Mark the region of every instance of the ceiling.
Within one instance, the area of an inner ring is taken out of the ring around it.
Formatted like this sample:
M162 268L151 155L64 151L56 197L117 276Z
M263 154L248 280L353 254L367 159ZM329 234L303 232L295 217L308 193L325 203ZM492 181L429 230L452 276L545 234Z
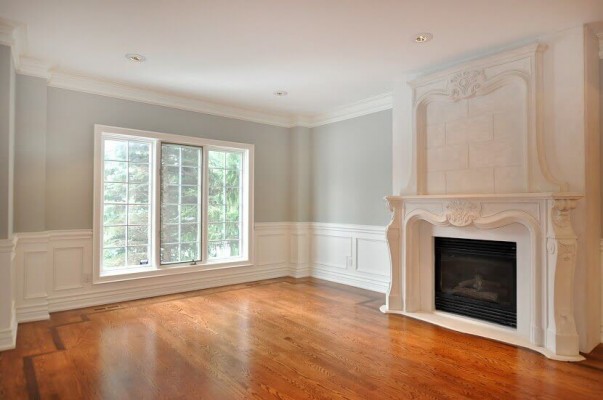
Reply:
M329 111L392 90L394 82L407 72L431 67L455 59L582 24L603 19L603 0L297 0L36 0L0 0L0 17L25 24L27 28L27 40L21 54L45 60L55 69L207 101L286 116L308 116ZM417 32L431 32L435 38L430 42L416 45L412 39ZM138 65L125 59L126 52L146 55L147 61ZM273 96L276 90L285 90L290 94L285 97Z

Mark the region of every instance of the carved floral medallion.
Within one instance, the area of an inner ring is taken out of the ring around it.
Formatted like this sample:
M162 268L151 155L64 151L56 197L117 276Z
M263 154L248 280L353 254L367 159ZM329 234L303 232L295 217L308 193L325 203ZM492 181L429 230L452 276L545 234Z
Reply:
M485 78L483 70L474 70L472 71L465 71L454 74L449 80L447 87L449 96L455 100L460 100L475 95L478 90L482 87L483 82Z
M452 225L460 227L466 226L472 224L480 215L480 207L475 203L463 200L454 200L447 203L445 215L447 219Z

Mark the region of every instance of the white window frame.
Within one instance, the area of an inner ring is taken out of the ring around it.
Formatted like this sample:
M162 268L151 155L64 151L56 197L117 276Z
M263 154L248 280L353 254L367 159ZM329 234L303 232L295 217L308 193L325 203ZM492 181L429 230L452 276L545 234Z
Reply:
M254 194L254 145L163 133L100 125L95 125L94 164L94 210L93 233L93 284L102 283L203 271L217 269L250 266L254 261L254 208L253 204ZM138 268L134 267L103 273L101 264L103 244L103 168L104 164L103 145L105 138L114 138L124 140L146 139L152 142L152 154L151 166L153 173L151 178L152 182L151 207L151 245L150 265ZM161 142L173 144L203 147L202 222L202 237L201 248L202 260L193 265L187 262L161 265L157 248L160 244L160 161L158 157ZM242 220L240 256L235 258L208 260L207 254L208 200L208 154L210 150L225 151L237 150L243 152L242 173Z

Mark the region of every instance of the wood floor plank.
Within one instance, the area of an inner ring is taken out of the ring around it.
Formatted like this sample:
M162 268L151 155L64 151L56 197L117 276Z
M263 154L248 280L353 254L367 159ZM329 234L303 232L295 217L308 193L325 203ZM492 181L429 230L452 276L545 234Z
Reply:
M382 294L313 279L298 280L287 278L197 291L52 314L51 320L20 325L17 349L0 353L0 398L119 399L341 399L600 399L603 388L603 346L599 346L583 363L555 362L529 350L448 330L406 317L382 314L377 310L383 299Z

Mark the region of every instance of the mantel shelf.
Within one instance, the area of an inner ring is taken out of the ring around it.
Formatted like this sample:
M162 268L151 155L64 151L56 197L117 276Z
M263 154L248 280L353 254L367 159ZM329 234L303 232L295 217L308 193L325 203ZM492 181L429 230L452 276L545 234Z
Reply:
M385 199L416 200L436 200L471 199L494 200L509 200L532 199L575 199L575 200L583 198L584 194L576 192L539 192L537 193L512 193L490 194L485 193L467 194L444 194L422 195L410 195L388 196Z

